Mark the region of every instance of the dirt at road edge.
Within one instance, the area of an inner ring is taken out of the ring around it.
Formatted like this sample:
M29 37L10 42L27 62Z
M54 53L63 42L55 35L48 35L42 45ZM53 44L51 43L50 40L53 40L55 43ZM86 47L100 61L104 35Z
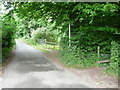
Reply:
M99 68L95 67L95 68L86 69L80 70L82 69L69 68L64 65L60 60L59 53L59 51L53 50L49 50L49 53L43 52L43 55L48 56L46 57L53 61L57 64L58 64L63 67L69 70L74 73L80 77L81 77L85 80L89 82L91 85L92 86L93 85L97 88L118 88L118 82L117 78L113 76L109 76L105 74L102 72L104 69L105 68Z

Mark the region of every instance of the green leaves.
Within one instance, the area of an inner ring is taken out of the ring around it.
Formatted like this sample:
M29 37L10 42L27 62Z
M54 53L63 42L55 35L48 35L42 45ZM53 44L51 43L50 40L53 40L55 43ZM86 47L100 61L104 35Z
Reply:
M119 41L120 36L119 35L120 32L119 27L120 29L119 21L120 21L119 17L120 17L119 13L120 7L120 3L104 3L106 2L101 3L97 3L91 2L92 3L74 2L58 2L54 3L48 2L20 2L14 4L15 8L14 13L14 15L16 15L15 19L17 23L17 36L25 37L29 38L34 37L35 39L46 38L50 41L56 42L59 37L59 33L60 31L61 41L64 43L60 45L66 50L66 51L63 50L65 55L69 60L66 59L66 63L77 63L86 65L86 66L96 62L98 59L95 55L97 48L97 46L100 46L100 53L112 53L110 52L111 46L111 41ZM70 22L71 28L71 47L67 48L69 43L69 42L68 35L69 37L68 29L69 29L68 25ZM80 53L85 53L80 56ZM76 60L81 59L81 62ZM77 51L81 50L83 51L79 52ZM90 52L91 53L93 54L91 56ZM67 51L68 51L67 55L66 52ZM67 49L69 49L71 50L67 50Z
M115 62L119 62L118 61L120 57L119 50L120 46L118 42L114 41L112 41L111 44L112 44L111 51L111 60Z
M16 30L16 23L14 19L11 15L8 14L6 15L2 18L2 49L3 61L4 63L5 58L9 56L10 54L11 49L15 43L14 38Z

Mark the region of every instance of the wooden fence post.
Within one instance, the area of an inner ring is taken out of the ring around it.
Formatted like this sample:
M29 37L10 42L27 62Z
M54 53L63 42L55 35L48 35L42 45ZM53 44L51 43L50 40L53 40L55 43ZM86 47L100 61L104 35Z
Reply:
M69 46L71 46L71 31L70 22L69 25Z
M99 59L100 56L100 46L97 47L97 53Z

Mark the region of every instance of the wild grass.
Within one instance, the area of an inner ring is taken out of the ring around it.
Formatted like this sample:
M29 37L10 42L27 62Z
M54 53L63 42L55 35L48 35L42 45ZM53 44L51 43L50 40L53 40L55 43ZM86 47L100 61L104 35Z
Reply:
M17 39L23 42L28 44L29 45L33 46L33 47L42 51L43 52L49 53L49 49L55 50L59 50L59 46L58 45L44 44L40 44L31 39L27 39L21 38L19 39Z

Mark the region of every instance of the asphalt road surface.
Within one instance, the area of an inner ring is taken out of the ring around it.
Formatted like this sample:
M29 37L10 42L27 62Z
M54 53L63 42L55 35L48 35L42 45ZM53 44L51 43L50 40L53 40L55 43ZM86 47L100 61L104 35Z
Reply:
M88 88L90 87L88 83L82 78L71 72L65 69L64 68L54 64L54 62L50 60L45 56L38 50L20 41L16 40L16 54L14 60L10 63L6 69L6 70L3 76L2 87L3 88Z

